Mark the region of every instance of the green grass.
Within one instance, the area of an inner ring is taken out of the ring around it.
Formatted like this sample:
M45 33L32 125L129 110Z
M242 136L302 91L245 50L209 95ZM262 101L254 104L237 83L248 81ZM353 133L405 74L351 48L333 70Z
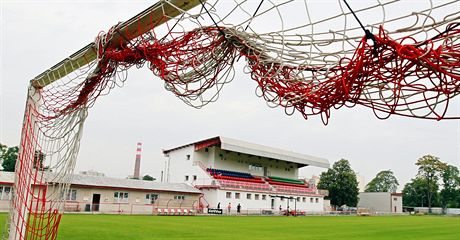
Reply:
M338 239L342 240L351 239L355 240L366 239L377 240L381 239L428 240L438 240L460 239L460 217L428 216L374 216L368 217L346 216L279 217L266 217L236 216L232 217L220 216L187 216L183 217L165 216L136 216L104 215L64 215L60 225L59 239L71 240L76 239L92 240L121 239L134 239L138 240L155 239L210 239L214 240L227 239L237 240L246 239L286 239L331 240ZM0 214L0 230L5 222L6 214Z

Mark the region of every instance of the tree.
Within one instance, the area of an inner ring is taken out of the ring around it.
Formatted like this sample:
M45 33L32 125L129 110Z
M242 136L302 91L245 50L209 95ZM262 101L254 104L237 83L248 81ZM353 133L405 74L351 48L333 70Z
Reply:
M355 172L351 168L348 160L342 159L333 164L332 168L325 172L321 173L319 182L318 187L320 189L326 189L329 191L329 195L327 198L331 200L331 205L336 206L340 206L345 205L353 207L357 206L358 200L358 194L359 190Z
M150 181L154 181L155 179L155 178L147 174L148 175L144 175L142 179L143 180Z
M440 177L443 171L447 168L447 164L440 161L439 158L431 155L426 155L416 161L416 165L419 167L418 172L418 176L426 181L426 195L428 199L428 205L430 214L431 212L431 208L433 201L433 197L437 192L438 187L439 189L438 182ZM433 190L436 189L436 191Z
M454 208L460 207L460 202L457 201L460 197L456 195L460 194L460 173L457 167L451 165L447 165L447 166L442 173L443 188L440 193L441 203L443 208L451 207Z
M19 149L18 146L12 147L8 147L5 145L0 144L1 146L0 158L0 162L2 162L3 171L5 171L14 172L15 170L16 161L18 157L18 153Z
M50 168L49 166L45 166L44 167L43 162L45 159L46 155L40 150L36 150L34 154L34 161L33 168L37 168L42 171L49 170Z
M399 184L394 174L391 170L386 170L378 173L375 178L370 181L366 186L365 192L396 192L397 188L398 188Z
M419 177L415 177L417 178L411 179L411 182L407 183L402 191L403 195L403 205L406 206L415 207L424 206L428 206L428 199L426 195L427 183L425 179ZM438 190L437 185L432 185L432 187L436 187L436 189L432 189L433 192L436 192Z

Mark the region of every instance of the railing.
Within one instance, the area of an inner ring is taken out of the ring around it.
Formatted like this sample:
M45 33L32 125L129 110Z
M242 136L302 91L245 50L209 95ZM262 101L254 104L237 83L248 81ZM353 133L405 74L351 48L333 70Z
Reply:
M271 191L271 189L270 185L261 183L244 182L240 181L226 180L221 179L217 180L220 182L221 187L226 188L243 189L258 190L267 191Z
M220 187L218 180L213 178L201 178L196 180L195 179L192 183L192 186L199 188L202 187Z
M202 162L198 160L196 161L194 161L192 165L195 166L199 166L203 171L207 172L207 169L203 162Z
M285 186L281 185L275 185L274 187L275 191L287 193L292 193L309 194L317 194L317 189L311 188Z

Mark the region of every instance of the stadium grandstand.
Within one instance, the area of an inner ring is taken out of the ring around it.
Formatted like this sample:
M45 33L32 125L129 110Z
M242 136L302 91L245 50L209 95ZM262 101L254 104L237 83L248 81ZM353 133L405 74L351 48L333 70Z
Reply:
M310 185L303 179L298 178L299 168L310 166L328 168L330 163L326 159L247 142L219 136L168 149L163 151L166 158L165 181L177 183L181 182L189 184L202 191L206 202L202 204L212 209L220 207L224 213L228 213L228 205L231 205L230 214L235 213L237 204L241 205L241 211L248 214L269 213L288 210L300 213L311 213L324 211L324 192L317 189L315 185Z

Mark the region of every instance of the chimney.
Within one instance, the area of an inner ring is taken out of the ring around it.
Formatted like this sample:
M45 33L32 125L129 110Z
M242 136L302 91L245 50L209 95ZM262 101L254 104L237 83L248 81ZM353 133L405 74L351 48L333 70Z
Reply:
M134 171L133 178L140 179L140 167L141 155L142 143L138 142L137 144L136 157L135 162L135 166Z

